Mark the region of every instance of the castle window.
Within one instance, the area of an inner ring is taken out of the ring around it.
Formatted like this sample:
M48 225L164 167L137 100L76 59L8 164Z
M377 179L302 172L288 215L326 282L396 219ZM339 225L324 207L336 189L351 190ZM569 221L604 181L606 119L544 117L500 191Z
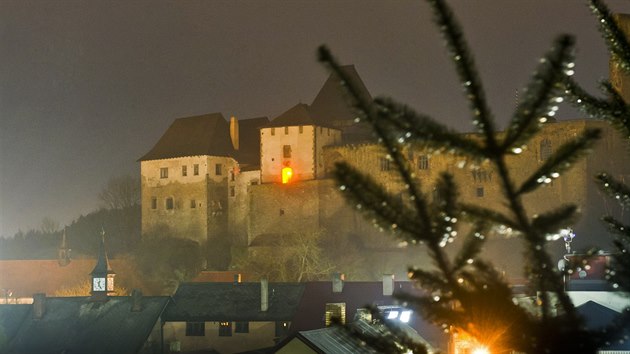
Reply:
M429 160L427 155L420 155L418 158L418 169L421 170L428 170L429 168Z
M476 190L476 197L479 197L480 198L484 196L484 188L482 187L477 187Z
M230 196L233 197L235 196L235 188L234 186L230 186Z
M279 215L282 216L285 214L285 210L284 209L280 209L279 211Z
M186 322L186 336L205 336L205 322Z
M193 173L195 176L199 175L199 164L194 164L193 167Z
M543 139L540 143L540 160L543 161L548 159L552 154L552 144L550 140L548 139Z
M491 174L484 170L473 170L472 173L473 178L475 182L480 183L491 181Z
M320 134L323 134L323 127L320 127Z
M174 209L174 202L172 197L167 197L165 201L165 207L167 210L171 210Z
M302 134L303 132L303 126L299 126L299 133Z
M232 326L231 322L220 322L219 325L219 336L232 336Z
M184 165L182 167L182 176L187 176L187 167L188 166Z
M196 208L196 200L192 199L194 200L190 200L190 208L192 209Z
M236 174L234 170L230 171L230 179L231 181L235 181L235 174Z
M168 168L160 168L160 178L168 178Z
M151 209L157 209L157 197L151 197Z
M327 135L330 136L330 128L327 128Z
M284 127L284 133L285 135L289 134L289 127Z
M215 164L215 174L218 176L222 175L222 164Z
M275 134L275 128L271 128L271 135L274 136Z
M384 157L380 157L379 160L380 167L380 171L389 171L390 169L390 160Z
M235 333L249 333L249 322L245 321L239 321L235 322Z
M291 158L291 145L284 145L283 148L283 157L286 158Z

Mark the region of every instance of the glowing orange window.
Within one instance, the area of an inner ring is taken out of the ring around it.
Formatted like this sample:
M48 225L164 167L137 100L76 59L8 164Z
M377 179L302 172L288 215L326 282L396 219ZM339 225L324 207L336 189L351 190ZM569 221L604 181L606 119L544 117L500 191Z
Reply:
M282 183L284 184L289 183L292 177L293 173L292 168L287 166L282 169Z

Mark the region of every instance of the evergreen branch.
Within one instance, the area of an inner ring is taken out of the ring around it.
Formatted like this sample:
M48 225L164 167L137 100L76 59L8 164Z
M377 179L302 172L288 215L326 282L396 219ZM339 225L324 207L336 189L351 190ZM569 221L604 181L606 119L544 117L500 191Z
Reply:
M534 216L532 223L532 227L538 232L542 234L548 234L566 227L566 225L570 225L576 215L577 207L574 205L564 205L552 211L547 212L543 214Z
M464 88L465 96L469 103L474 118L473 122L479 131L483 132L488 142L488 148L492 149L497 146L494 136L495 128L491 112L487 104L484 91L480 80L477 73L472 55L464 38L461 27L455 18L449 6L442 0L427 0L432 7L434 14L436 23L441 31L446 40L449 51Z
M436 190L438 197L433 204L437 212L432 218L435 232L442 234L440 245L442 247L453 240L457 233L455 229L458 220L457 217L459 213L456 206L457 188L453 180L453 176L444 172L439 175L436 185Z
M630 225L626 225L615 219L614 217L610 216L606 216L602 218L602 220L610 231L621 236L625 236L626 237L630 240Z
M406 105L400 104L389 98L377 98L373 101L379 110L387 113L388 120L400 133L402 140L414 141L438 150L448 150L457 154L467 155L476 158L481 158L485 157L483 148L476 142L466 138L459 133L450 129L427 116L417 113L411 108Z
M565 143L535 171L521 186L517 193L520 195L530 192L542 185L550 182L554 179L559 177L561 173L569 169L573 163L577 161L584 156L594 143L601 135L601 129L586 129L579 137Z
M467 216L476 221L486 221L497 225L501 225L505 226L514 230L521 230L520 226L513 220L507 216L497 211L491 209L480 207L476 205L466 204L461 204L460 207L462 214Z
M611 198L615 199L619 204L623 206L630 207L630 187L604 172L597 175L596 180L601 190L608 194Z
M336 163L336 167L333 173L341 190L344 191L344 196L362 211L371 217L375 222L385 229L385 224L390 224L387 228L393 231L401 231L409 235L407 239L413 242L423 240L422 235L429 234L421 231L426 229L425 225L420 224L416 217L403 204L400 199L391 195L378 183L371 176L363 174L350 165L344 162Z
M485 225L480 224L482 223L477 223L469 233L464 239L464 243L460 251L457 255L453 263L453 267L456 272L460 270L467 265L474 263L475 259L480 252L485 242L486 238L482 234L483 230L485 229Z
M352 106L357 113L372 124L376 134L380 137L386 149L398 167L399 172L411 198L413 200L417 215L421 224L430 225L430 219L425 198L414 181L413 177L405 158L402 154L402 145L386 134L385 123L382 122L383 114L379 114L370 100L359 93L360 91L355 82L349 78L339 65L325 46L320 46L318 51L319 57L319 61L327 65L330 69L339 78L341 87L348 96Z
M612 54L614 65L619 65L626 74L630 74L630 45L625 35L618 25L610 11L603 1L599 0L590 0L590 8L597 18L601 33L606 41L609 51Z
M555 114L555 111L548 112L550 103L560 102L561 98L554 100L554 93L564 76L563 73L567 62L573 58L570 54L573 47L573 38L569 36L565 35L559 37L554 43L551 51L545 55L528 86L524 91L524 98L520 103L513 117L502 145L504 151L520 147L534 134L540 129L540 123L544 123L548 118L544 116Z
M423 287L428 288L432 290L443 290L446 285L447 285L442 275L439 273L427 271L417 268L410 268L408 271L408 278L413 281L416 281L423 285Z

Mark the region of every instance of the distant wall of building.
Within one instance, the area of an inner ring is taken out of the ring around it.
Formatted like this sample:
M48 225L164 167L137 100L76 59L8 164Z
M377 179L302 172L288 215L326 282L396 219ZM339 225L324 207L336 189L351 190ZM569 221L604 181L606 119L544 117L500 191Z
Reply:
M267 321L267 322L262 321L258 322L248 322L248 333L236 333L236 322L228 322L232 328L231 335L227 336L219 336L219 322L205 322L204 326L205 328L204 335L192 336L186 336L186 322L165 322L164 327L164 340L167 353L171 342L179 342L180 351L183 352L208 350L213 349L217 352L222 353L227 353L242 352L256 349L272 347L275 343L275 322Z

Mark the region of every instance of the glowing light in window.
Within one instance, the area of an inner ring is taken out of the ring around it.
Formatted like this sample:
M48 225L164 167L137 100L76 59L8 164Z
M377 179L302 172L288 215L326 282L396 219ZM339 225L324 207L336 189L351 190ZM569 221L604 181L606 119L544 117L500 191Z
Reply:
M282 183L285 184L289 183L292 177L293 173L292 168L291 168L287 166L282 169Z
M408 323L410 319L412 311L408 310L404 310L406 311L402 311L402 312L399 319L400 319L400 321L404 323Z

